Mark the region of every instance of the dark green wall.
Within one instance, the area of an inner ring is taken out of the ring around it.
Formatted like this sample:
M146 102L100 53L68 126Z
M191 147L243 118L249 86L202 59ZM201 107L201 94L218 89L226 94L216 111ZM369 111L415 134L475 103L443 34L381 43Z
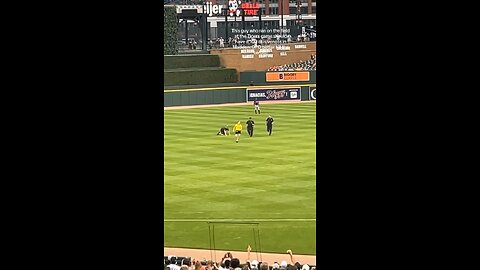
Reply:
M307 86L302 86L301 89L301 99L302 101L307 100L309 100L309 88L311 87Z
M164 70L164 86L191 85L213 84L232 83L237 83L237 73L235 69L209 68L211 69L200 69L180 70L176 69L170 70Z
M192 68L213 67L220 67L220 59L218 55L212 55L208 54L206 55L182 55L168 56L164 56L164 69Z
M168 91L164 91L164 107L175 106L203 105L210 104L237 103L246 102L246 95L245 88L240 89L216 90L203 90L181 91L176 92Z
M211 84L236 83L238 82L238 75L236 69L228 68L222 68L220 64L220 59L218 55L178 55L174 56L164 56L164 86L194 85Z
M202 90L198 90L194 89L185 91L185 90L177 91L179 90L168 90L164 91L164 107L177 106L203 105L214 104L239 103L246 102L246 88L240 88L236 89L224 89ZM301 101L309 100L309 86L301 86ZM272 87L271 86L264 86L266 87Z

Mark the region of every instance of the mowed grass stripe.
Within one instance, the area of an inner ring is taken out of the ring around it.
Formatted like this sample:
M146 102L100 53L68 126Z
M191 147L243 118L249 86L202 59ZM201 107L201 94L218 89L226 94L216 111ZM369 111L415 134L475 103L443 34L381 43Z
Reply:
M290 222L307 221L314 222L317 220L313 218L311 219L291 219L281 218L277 218L275 219L164 219L164 222L265 222L292 221Z
M315 189L316 185L315 136L315 103L292 103L290 104L262 104L262 115L255 115L251 105L165 111L164 125L165 155L164 165L165 175L165 219L169 220L165 225L165 246L208 248L208 228L205 223L187 222L174 222L175 219L281 219L300 219L295 222L269 222L260 224L262 237L262 247L271 252L283 252L287 249L294 249L300 254L315 254L315 223L303 221L301 219L315 219ZM233 125L238 119L244 123L251 116L256 123L254 138L248 138L245 126L239 144L234 143L234 136L226 137L215 135L220 127L226 124ZM228 233L219 231L219 245L231 250L244 250L243 240L250 241L246 235L242 237L242 226L233 230L239 235L235 241L228 239ZM264 122L269 113L275 118L272 137L267 135Z

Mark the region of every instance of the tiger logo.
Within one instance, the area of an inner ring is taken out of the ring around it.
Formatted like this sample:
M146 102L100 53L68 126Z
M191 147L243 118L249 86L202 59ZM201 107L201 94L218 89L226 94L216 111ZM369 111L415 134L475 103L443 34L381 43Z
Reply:
M229 11L228 11L230 16L239 16L241 12L238 8L240 6L241 2L240 0L229 0L228 5Z

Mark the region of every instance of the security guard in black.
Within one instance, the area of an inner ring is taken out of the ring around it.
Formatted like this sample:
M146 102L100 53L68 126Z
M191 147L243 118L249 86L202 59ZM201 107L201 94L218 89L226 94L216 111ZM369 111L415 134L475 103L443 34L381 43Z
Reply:
M268 134L269 132L269 137L271 135L272 131L273 122L274 122L273 118L271 116L268 116L267 120L266 118L267 132Z
M254 127L255 123L254 122L251 118L250 116L248 121L247 119L246 125L247 123L247 131L250 137L254 136L253 135Z

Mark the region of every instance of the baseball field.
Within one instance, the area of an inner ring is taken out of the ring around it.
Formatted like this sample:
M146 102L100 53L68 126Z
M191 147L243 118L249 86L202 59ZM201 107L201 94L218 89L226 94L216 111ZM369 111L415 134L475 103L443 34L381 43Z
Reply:
M256 115L252 105L164 110L164 246L207 249L213 244L218 250L244 251L249 244L254 251L282 253L291 248L297 254L316 255L316 103L308 102L295 103L261 104L261 115ZM230 136L217 136L218 129L227 124L231 130L236 121L241 121L244 127L239 143L235 143L233 131ZM254 137L248 137L245 125L250 116L255 122ZM265 120L269 114L274 118L273 132L270 137L266 131Z

